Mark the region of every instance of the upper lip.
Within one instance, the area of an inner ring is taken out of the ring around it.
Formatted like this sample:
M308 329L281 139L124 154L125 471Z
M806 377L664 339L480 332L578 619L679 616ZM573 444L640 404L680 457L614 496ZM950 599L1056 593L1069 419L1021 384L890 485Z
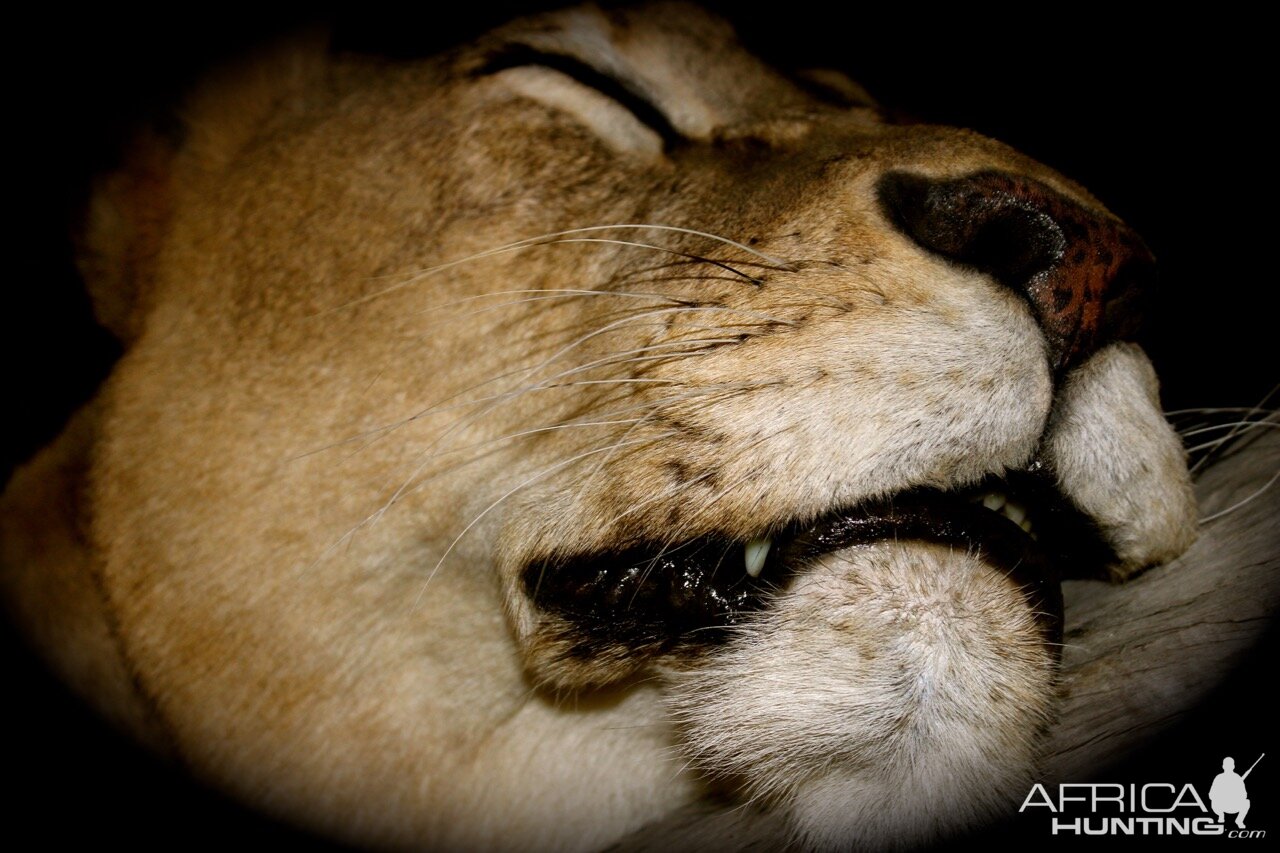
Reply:
M990 479L965 490L915 489L833 510L814 521L789 523L766 531L748 541L710 534L673 546L647 542L614 550L592 551L562 559L536 560L526 565L523 580L536 605L574 623L578 629L603 639L675 649L683 645L713 641L746 615L760 608L793 576L819 557L843 549L886 540L931 542L961 548L1008 575L1020 588L1051 646L1057 650L1062 630L1061 578L1101 575L1112 554L1094 524L1057 490L1050 477L1035 469Z

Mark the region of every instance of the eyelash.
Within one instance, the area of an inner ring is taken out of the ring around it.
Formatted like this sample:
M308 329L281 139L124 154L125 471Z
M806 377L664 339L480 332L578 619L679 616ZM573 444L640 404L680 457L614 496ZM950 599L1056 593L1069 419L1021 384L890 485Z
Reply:
M683 142L685 138L656 106L624 82L603 73L582 61L567 55L542 52L523 46L511 46L490 57L477 72L480 77L513 68L530 66L543 67L565 74L580 84L594 90L611 99L629 111L637 120L651 129L663 140L664 148L669 149Z

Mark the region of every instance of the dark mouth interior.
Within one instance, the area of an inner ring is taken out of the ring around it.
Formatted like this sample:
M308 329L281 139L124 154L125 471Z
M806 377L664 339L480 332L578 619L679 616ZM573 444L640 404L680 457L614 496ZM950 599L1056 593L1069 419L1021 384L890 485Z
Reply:
M523 578L527 591L538 608L561 616L593 640L667 650L718 642L746 615L761 608L798 573L822 556L845 548L887 540L932 542L966 550L1010 576L1020 587L1054 650L1061 639L1062 613L1060 582L1064 577L1102 577L1111 554L1092 522L1062 497L1043 474L1019 473L962 491L912 490L883 500L833 511L808 524L792 523L767 532L767 556L758 564L763 536L749 543L713 534L673 546L644 544L618 551L588 553L557 561L535 561L526 567ZM755 575L745 569L748 548L758 556Z

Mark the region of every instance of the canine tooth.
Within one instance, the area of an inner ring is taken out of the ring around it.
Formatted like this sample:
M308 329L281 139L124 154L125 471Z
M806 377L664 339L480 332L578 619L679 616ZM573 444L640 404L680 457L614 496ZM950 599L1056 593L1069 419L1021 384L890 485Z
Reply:
M1021 525L1026 517L1026 511L1022 506L1008 501L1003 508L1005 515L1016 524Z
M771 540L767 538L757 538L747 542L744 549L745 555L745 568L748 575L754 578L759 577L765 563L771 544Z
M997 511L1006 504L1007 499L1003 494L997 493L989 493L982 500L983 506L992 511Z

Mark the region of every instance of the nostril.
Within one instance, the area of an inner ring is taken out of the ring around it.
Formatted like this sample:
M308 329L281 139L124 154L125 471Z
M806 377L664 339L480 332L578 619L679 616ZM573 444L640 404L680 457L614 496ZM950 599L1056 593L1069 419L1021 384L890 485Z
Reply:
M1045 212L1007 192L1000 192L985 175L943 181L909 173L896 172L883 176L878 187L881 203L896 226L921 246L947 258L987 272L1009 286L1016 286L1060 260L1066 247L1066 240L1059 225Z
M950 260L982 271L1026 297L1047 339L1055 368L1064 369L1078 362L1109 340L1132 336L1140 326L1143 304L1154 280L1154 260L1140 239L1122 223L1090 210L1041 183L1032 179L992 170L956 179L937 179L906 172L890 172L881 178L876 189L883 211L896 227L920 246Z

